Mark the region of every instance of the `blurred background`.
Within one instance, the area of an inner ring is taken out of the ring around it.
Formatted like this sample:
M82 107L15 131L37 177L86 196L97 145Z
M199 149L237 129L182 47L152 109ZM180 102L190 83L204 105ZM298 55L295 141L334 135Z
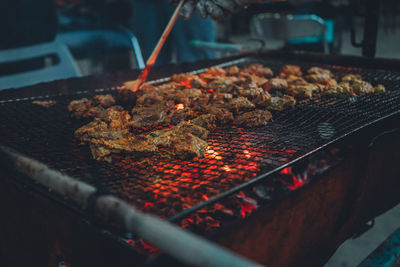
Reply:
M179 21L183 26L176 26L161 54L169 53L168 57L161 55L158 64L206 59L213 57L222 57L259 49L304 50L332 54L363 55L363 50L370 50L364 55L389 58L400 58L399 46L400 42L400 5L398 0L365 1L357 0L324 0L318 1L293 0L289 1L268 2L252 5L238 13L216 22L205 22L196 15L190 21ZM17 0L15 1L1 1L0 6L0 59L0 76L8 75L43 65L51 65L57 63L57 55L64 55L60 47L51 47L55 52L43 58L27 55L25 59L22 54L30 54L40 44L60 44L68 50L73 60L71 75L89 75L141 67L153 48L173 9L166 0L159 1L155 0L41 0L35 1ZM18 51L19 56L11 58L12 49L29 46L30 50ZM375 37L374 21L376 20L378 29ZM192 54L181 52L185 49L191 49ZM376 38L376 53L371 51L375 45ZM205 26L197 27L199 22Z

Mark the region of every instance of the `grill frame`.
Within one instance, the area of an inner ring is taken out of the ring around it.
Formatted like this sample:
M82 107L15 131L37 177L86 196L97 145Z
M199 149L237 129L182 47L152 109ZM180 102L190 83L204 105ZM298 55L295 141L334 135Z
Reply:
M368 126L372 126L379 121L392 117L400 112L398 109L397 111L380 118L367 124L357 128L324 144L298 158L295 160L282 165L251 180L233 188L221 194L188 209L173 217L168 218L172 221L177 221L202 208L228 197L241 190L248 188L253 185L262 181L274 174L275 174L284 168L311 156L320 151L342 140L349 135L355 134L362 129ZM238 58L232 58L227 60L226 64L231 65L237 63L237 60L242 61L246 57L240 57ZM70 94L70 86L63 92L59 92L59 94ZM0 95L1 102L5 103L9 101L4 99L3 91ZM371 66L379 66L378 61L370 61ZM85 91L73 90L73 92L79 95L85 93ZM95 89L94 92L99 93L105 92L105 89ZM329 60L329 57L321 57L322 61ZM270 53L264 53L262 57L268 57ZM30 93L33 88L37 88L40 86L35 86L29 89ZM296 55L301 58L306 55L301 54ZM210 66L215 65L214 63L206 62ZM31 99L40 99L42 98L37 96ZM315 59L311 54L309 60ZM57 82L49 85L46 86L57 85ZM197 67L203 63L196 63ZM49 94L43 98L50 98ZM335 59L341 59L341 57L335 57ZM390 67L392 63L385 65ZM156 82L161 82L166 80L159 80ZM27 101L23 97L21 101ZM315 63L305 62L312 65ZM200 72L204 70L201 69L196 72ZM111 87L112 89L116 89L118 87ZM287 61L284 58L285 64ZM22 89L21 92L27 89ZM79 80L75 81L79 83Z

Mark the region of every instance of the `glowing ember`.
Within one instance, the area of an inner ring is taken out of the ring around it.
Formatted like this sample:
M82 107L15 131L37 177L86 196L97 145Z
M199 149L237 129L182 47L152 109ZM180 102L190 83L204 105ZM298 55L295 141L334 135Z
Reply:
M231 170L231 168L227 165L226 164L223 168L223 170L227 171L228 172L232 171Z
M291 190L295 190L298 188L302 187L307 181L307 175L305 175L302 177L298 177L292 173L292 167L288 167L279 172L282 174L291 176L293 183L292 185L287 185L287 188Z
M178 104L174 107L178 110L183 110L185 108L184 105L185 104L180 104L182 103Z
M180 84L185 86L185 87L189 89L192 88L190 80L187 79L179 82Z

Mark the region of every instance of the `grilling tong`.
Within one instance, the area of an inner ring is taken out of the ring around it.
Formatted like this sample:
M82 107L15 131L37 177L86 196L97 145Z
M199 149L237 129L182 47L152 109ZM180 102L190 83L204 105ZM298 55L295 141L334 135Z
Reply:
M155 63L158 56L163 46L178 18L180 9L185 1L186 0L180 0L180 1L175 10L171 18L153 51L146 63L145 69L142 71L138 79L134 81L125 83L125 87L129 88L130 89L134 92L138 90L143 83L147 80L148 75L151 68Z

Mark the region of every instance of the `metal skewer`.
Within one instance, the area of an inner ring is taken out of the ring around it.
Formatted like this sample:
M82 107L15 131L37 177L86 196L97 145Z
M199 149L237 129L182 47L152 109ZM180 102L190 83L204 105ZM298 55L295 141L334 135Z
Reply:
M155 63L158 56L161 50L178 18L180 9L185 1L186 0L180 0L180 1L173 14L170 20L153 51L151 55L148 60L147 60L145 69L142 71L139 77L135 82L133 86L130 88L134 93L147 79L147 77L151 68Z

